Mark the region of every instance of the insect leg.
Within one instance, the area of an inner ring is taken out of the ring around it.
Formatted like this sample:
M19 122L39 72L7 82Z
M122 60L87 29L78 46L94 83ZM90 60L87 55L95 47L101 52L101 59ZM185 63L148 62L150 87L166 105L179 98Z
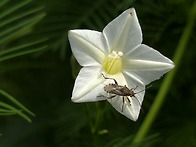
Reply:
M115 84L119 85L118 84L117 81L113 78L109 78L105 77L103 73L101 73L104 78L106 79L110 79L114 80Z
M133 97L137 100L142 111L143 112L144 112L140 102L136 96L134 95Z
M107 98L107 99L111 99L117 96L118 95L114 95L112 96Z
M131 106L131 104L130 100L127 96L123 96L123 100L122 111L123 112L124 107L126 101L127 105Z
M122 112L123 112L125 99L123 95L123 99Z
M130 108L131 106L131 102L128 96L126 96L126 101L127 105L129 105Z
M99 97L106 97L103 95L98 95L100 96L96 96Z
M133 97L137 100L140 106L141 106L140 102L136 96L134 95Z
M129 98L127 96L127 99L130 105L131 105L131 102Z
M103 95L98 96L96 97L103 97L107 99L111 99L117 96L118 95L112 95L114 96L107 97Z

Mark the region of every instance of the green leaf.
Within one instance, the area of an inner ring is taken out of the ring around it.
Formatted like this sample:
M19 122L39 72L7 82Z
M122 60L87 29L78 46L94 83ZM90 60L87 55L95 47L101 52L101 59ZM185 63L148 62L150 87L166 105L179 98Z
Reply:
M39 47L30 49L28 50L23 51L18 53L14 53L13 55L13 53L10 55L0 58L0 62L3 61L16 57L24 55L33 53L38 52L47 48L47 45L46 45Z
M12 96L4 91L0 89L0 94L4 96L8 99L15 104L20 108L26 112L27 113L33 116L35 116L35 114L33 113L24 106L19 102Z
M32 1L30 0L26 0L24 1L20 1L16 4L8 9L2 13L0 15L0 19L1 19L6 16L13 12L22 7ZM3 3L2 6L8 1L3 2L5 3L1 2ZM1 7L1 3L0 5Z
M19 13L20 14L17 13L13 16L11 18L9 17L0 23L0 27L2 27L8 24L23 18L29 16L29 15L33 15L34 13L38 12L44 8L42 7L36 7L38 8L33 8L23 12Z
M17 113L16 112L12 110L4 109L0 108L0 115L5 115L5 116L9 115L13 115Z
M2 38L0 40L0 44L4 42L18 34L19 34L25 30L29 28L33 25L40 21L46 14L44 13L42 14L40 14L35 17L27 19L26 20L14 25L11 27L5 30L0 32L0 38L2 35ZM3 35L8 35L6 36Z
M0 54L0 62L2 61L9 60L16 57L41 51L42 51L47 48L46 42L47 38L46 37L39 39L39 37L34 36L34 39L29 39L32 41L20 41L20 38L33 30L33 26L41 20L46 14L47 13L42 12L43 8L42 6L36 7L32 7L34 6L30 5L31 0L25 0L16 2L13 0L4 0L0 2L0 11L1 9L0 18L1 21L0 26L0 43L1 47ZM36 115L33 113L19 102L12 96L6 92L0 89L0 94L9 100L15 105L20 109L18 109L9 104L5 103L1 101L0 106L4 108L0 108L0 115L12 115L17 114L19 115L31 123L31 119L24 113L34 116Z
M22 111L17 109L14 107L10 105L0 101L0 106L5 108L8 109L12 110L13 112L19 115L25 119L29 122L31 122L31 120L26 114L22 113Z
M0 7L4 6L9 0L1 0L0 3Z
M47 40L49 39L46 38L44 38L42 39L30 42L25 43L27 42L25 42L22 44L18 46L8 49L4 50L0 52L0 56L1 56L11 53L22 50L22 49L36 45L42 43Z

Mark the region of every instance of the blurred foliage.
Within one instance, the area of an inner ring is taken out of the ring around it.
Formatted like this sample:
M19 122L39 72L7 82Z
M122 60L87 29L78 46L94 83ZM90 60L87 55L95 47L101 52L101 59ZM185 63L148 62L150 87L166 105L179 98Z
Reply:
M31 1L22 1L13 5L8 1L10 0L3 0L0 4L1 13L0 16L1 23L0 24L0 62L1 62L12 59L12 58L31 53L39 51L44 49L47 45L38 47L37 43L38 44L40 43L44 40L43 39L35 42L24 42L17 45L16 44L12 46L11 43L17 41L17 38L24 35L25 33L29 31L31 27L42 19L45 15L44 13L38 12L43 8L31 8L28 10L24 11L19 11L17 10L21 10ZM12 96L0 89L0 95L6 98L19 107L21 109L18 109L13 106L2 101L0 101L0 116L4 116L17 114L19 115L28 121L31 122L31 120L24 112L34 116L34 114L25 107ZM2 65L1 67L1 71L2 73L4 69Z
M89 121L86 113L86 109L91 111L90 116L94 121L96 118L96 103L75 104L70 101L71 94L74 81L72 74L72 70L75 77L79 67L72 57L67 37L68 30L77 28L86 29L102 30L106 24L128 8L135 7L143 31L144 43L158 50L167 57L172 58L183 30L187 22L188 14L194 0L139 0L135 1L131 0L99 0L95 1L85 0L58 0L54 1L40 0L25 0L21 1L7 0L0 0L0 88L16 98L37 116L32 118L32 123L28 123L24 120L17 116L0 116L0 131L3 135L0 138L0 146L5 147L18 147L22 146L35 147L51 147L80 146L89 147L94 146L94 141L89 125ZM196 119L195 115L196 109L196 94L195 59L196 55L195 46L196 39L194 35L196 32L195 26L182 62L166 100L151 130L145 140L140 144L144 147L160 146L177 147L192 147L196 146L195 140L196 136ZM160 86L162 79L151 84L154 86L146 91L145 100L143 104L144 113L141 113L138 122L133 122L118 113L108 104L105 101L106 109L102 123L99 127L101 134L96 134L98 145L108 147L128 147L146 115ZM6 103L10 103L4 98ZM77 69L76 73L73 69Z

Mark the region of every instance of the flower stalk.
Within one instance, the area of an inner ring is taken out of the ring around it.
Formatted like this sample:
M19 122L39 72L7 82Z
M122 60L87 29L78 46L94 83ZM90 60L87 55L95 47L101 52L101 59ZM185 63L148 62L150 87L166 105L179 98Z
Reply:
M133 141L134 143L138 143L142 141L148 132L152 125L161 107L162 106L168 92L171 84L178 69L182 60L183 55L185 52L186 47L190 38L192 30L193 29L196 17L196 1L195 1L190 11L189 18L186 26L180 39L178 46L177 46L173 61L174 61L175 65L175 69L170 72L165 78L158 93L152 106L149 112L139 130L134 140Z
M101 102L97 102L96 104L97 108L97 114L95 123L93 124L91 130L92 134L97 133L100 125L102 121L103 117L103 115L105 110L106 109L102 108L101 104L102 106Z
M100 129L99 131L100 127L101 123L102 123L103 117L105 110L106 103L104 102L96 102L95 104L97 108L97 113L95 121L92 121L95 119L91 118L90 114L90 110L87 103L86 105L85 103L84 107L84 111L85 110L89 125L93 140L94 144L95 147L99 146L99 141Z

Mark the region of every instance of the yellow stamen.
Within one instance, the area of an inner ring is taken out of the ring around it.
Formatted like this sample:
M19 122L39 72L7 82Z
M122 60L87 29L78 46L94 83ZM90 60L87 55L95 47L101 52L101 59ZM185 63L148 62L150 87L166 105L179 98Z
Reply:
M112 51L111 55L110 53L109 56L105 59L104 64L104 68L107 73L112 75L116 74L120 72L122 68L122 63L121 56L123 56L123 53L122 52L118 52L118 54L116 51Z

